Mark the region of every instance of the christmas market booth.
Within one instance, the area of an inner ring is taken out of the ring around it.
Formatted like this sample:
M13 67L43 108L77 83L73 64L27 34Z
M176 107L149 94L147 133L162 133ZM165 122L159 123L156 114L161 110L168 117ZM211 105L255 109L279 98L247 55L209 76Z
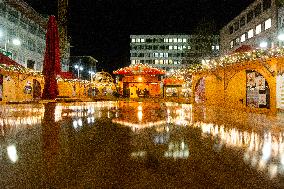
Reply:
M183 78L183 77L172 76L170 77L166 77L163 81L163 97L183 97L187 96L185 87L185 82Z
M58 97L61 98L78 98L82 99L90 97L88 93L90 86L90 81L84 80L75 79L60 77L58 77L57 80L58 87L59 93Z
M31 101L40 99L41 97L44 82L41 73L24 67L1 53L0 54L0 101L7 102Z
M196 71L193 75L192 87L193 95L193 100L197 103L202 103L225 106L235 109L240 109L258 111L264 112L269 111L276 112L276 109L284 107L284 101L282 100L284 95L283 87L284 81L284 48L274 48L270 49L257 49L244 52L238 52L211 60L208 63L204 64L202 69Z
M154 68L148 65L140 64L133 64L135 65L131 65L128 67L122 68L113 72L117 77L117 82L119 90L119 93L125 97L135 98L140 97L160 97L161 95L162 89L161 76L165 74L165 71L157 68Z

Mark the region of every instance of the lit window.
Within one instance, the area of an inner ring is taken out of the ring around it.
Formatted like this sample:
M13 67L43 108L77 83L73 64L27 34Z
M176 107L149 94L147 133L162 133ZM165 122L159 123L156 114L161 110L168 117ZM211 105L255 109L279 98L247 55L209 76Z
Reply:
M240 39L238 38L235 39L235 40L237 44L239 43Z
M186 46L183 46L183 49L186 49Z
M265 30L269 29L271 26L271 19L269 17L269 19L265 21Z
M253 37L253 29L252 29L248 31L248 39Z
M163 64L163 60L160 60L159 63L162 64Z
M188 46L188 49L191 49L191 46Z
M160 57L163 57L163 53L160 53Z
M174 46L174 49L177 50L177 46Z
M234 44L234 42L232 40L230 43L230 48L233 48Z
M183 42L187 42L186 38L183 38Z
M169 42L169 40L170 39L166 38L165 37L164 42L168 43L166 42Z
M177 38L175 38L174 37L173 42L177 42Z
M140 39L136 39L136 42L140 42Z
M145 39L141 39L141 42L145 42Z
M181 50L182 50L182 46L178 46L178 49Z
M174 60L174 64L177 64L179 62L175 61Z
M178 38L178 42L182 42L182 39L180 38Z
M169 46L169 50L172 50L173 48L173 46Z
M168 53L164 53L164 57L168 57Z
M219 45L216 45L216 50L219 50Z
M256 30L255 33L257 34L261 33L261 24L260 24L256 26Z
M159 57L159 54L158 53L154 53L155 58L156 57Z
M134 40L132 37L131 42L135 42L135 38Z
M169 60L169 64L172 64L174 62L171 60Z
M155 64L159 64L159 60L155 60Z
M243 42L247 39L246 38L245 34L242 34L241 38L241 42Z
M131 64L135 64L135 60L131 60Z
M212 50L216 49L215 48L215 46L212 46Z
M173 40L171 37L169 40L170 43L174 41Z
M167 64L168 64L168 60L164 60L164 63Z

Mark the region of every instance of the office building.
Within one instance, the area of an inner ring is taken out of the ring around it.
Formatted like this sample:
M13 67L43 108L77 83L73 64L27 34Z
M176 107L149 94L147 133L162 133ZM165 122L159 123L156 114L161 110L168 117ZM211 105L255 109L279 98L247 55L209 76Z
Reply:
M272 0L256 0L251 4L236 17L232 20L225 26L221 29L220 34L220 47L222 55L229 54L242 46L249 46L254 49L259 48L269 48L278 46L284 43L280 41L284 39L284 9L282 1Z
M130 60L131 64L136 64L140 63L144 64L148 64L154 67L161 68L167 70L183 68L188 66L194 63L201 63L201 60L214 56L218 56L219 52L219 36L216 35L208 37L193 35L130 35ZM204 53L204 49L205 50L210 53Z

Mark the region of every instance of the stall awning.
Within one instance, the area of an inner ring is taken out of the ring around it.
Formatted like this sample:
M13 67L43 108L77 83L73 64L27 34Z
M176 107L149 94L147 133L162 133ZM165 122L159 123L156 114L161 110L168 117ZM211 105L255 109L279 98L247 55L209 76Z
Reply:
M19 64L13 60L1 53L0 54L0 64L4 64L10 66L12 65L13 66L21 68L25 68L25 67Z
M165 74L165 70L160 69L152 67L148 65L144 64L133 64L128 67L121 68L113 72L113 74L120 75L163 75Z

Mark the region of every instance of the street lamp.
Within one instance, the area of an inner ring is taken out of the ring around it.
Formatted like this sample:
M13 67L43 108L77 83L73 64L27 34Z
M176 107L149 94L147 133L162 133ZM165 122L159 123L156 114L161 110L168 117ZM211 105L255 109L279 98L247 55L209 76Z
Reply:
M93 82L93 74L95 74L95 72L91 70L90 69L89 73L91 76L91 82Z
M84 70L83 69L83 67L78 65L73 66L75 67L76 70L77 68L78 74L78 79L80 79L80 71Z
M282 46L283 45L284 37L284 33L282 33L278 35L278 39L280 42L279 41L279 46Z
M12 41L13 44L17 46L21 45L21 41L17 38L14 38Z
M283 41L284 41L284 34L279 34L278 36L278 40Z
M266 41L262 41L260 44L261 49L262 48L265 48L269 45L268 44Z

